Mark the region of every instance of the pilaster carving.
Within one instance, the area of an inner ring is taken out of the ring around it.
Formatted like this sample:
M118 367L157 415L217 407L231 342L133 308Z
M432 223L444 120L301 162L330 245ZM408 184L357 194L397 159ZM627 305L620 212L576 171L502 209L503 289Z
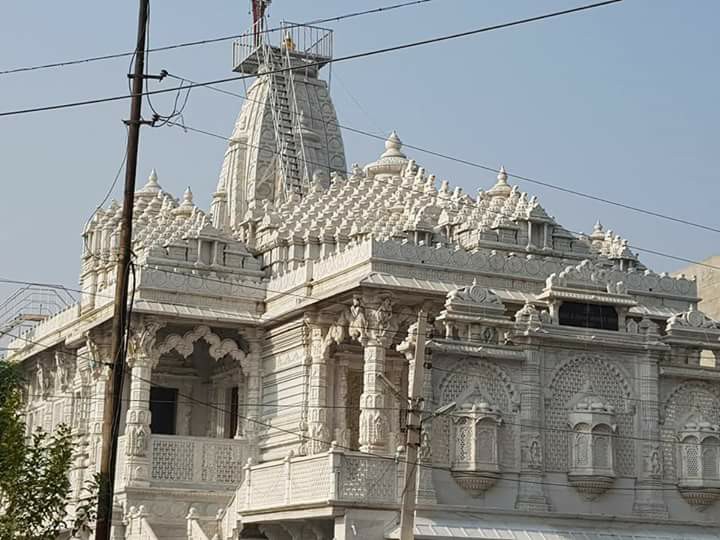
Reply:
M312 325L309 330L310 336L310 353L311 359L309 385L308 436L306 447L308 454L316 454L326 451L330 445L330 432L328 424L327 403L327 365L328 349L325 345L326 341L323 328L318 325Z
M149 403L152 371L159 361L160 353L156 345L158 332L165 324L154 320L144 321L132 331L129 339L127 363L131 369L130 376L130 399L126 419L126 436L125 451L126 455L124 477L130 485L147 485L150 477L150 464L149 453L151 416Z
M258 422L261 412L261 406L262 370L261 365L262 345L264 336L262 331L256 329L247 338L249 346L249 352L245 358L241 361L242 372L246 383L247 409L247 420L240 419L240 423L242 427L242 431L245 437L255 441L260 432L260 425Z
M348 415L356 413L353 409L349 409L348 374L348 363L347 359L340 359L336 364L335 387L335 403L336 407L335 414L335 424L334 439L340 448L350 448L352 443L348 420Z
M90 377L92 386L90 393L91 400L90 404L88 449L89 461L96 469L99 467L102 435L104 411L106 395L111 373L110 364L110 343L109 336L88 332L85 334L86 340L86 347L89 360Z
M659 422L659 406L657 398L659 393L658 376L658 353L649 352L636 359L636 375L639 398L638 422L640 442L640 459L637 473L635 498L633 508L633 513L654 517L667 517L668 511L663 495L661 453L659 445L655 441L660 439Z
M538 347L530 343L525 352L525 362L521 372L522 382L520 400L520 479L515 506L517 510L532 511L549 511L550 505L543 486L544 470L544 441L541 425L543 400L541 394L543 386L542 369L542 354Z
M373 453L385 453L389 451L388 444L388 438L390 427L387 412L387 398L381 378L385 371L386 363L386 352L397 330L397 321L393 314L393 301L391 295L383 295L376 298L374 303L377 307L369 311L367 337L364 341L364 383L360 403L361 410L360 415L359 443L361 451Z

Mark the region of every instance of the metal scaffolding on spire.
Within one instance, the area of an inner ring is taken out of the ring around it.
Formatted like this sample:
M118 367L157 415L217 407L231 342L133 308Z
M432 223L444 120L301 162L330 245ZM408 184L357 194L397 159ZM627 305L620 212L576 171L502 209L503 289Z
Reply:
M316 77L319 69L332 59L333 38L331 30L314 26L284 22L277 28L268 29L265 24L266 10L270 2L266 0L252 0L253 27L233 43L233 71L261 77L267 86L268 105L272 120L277 157L272 170L274 189L280 200L294 194L301 196L307 192L313 179L313 172L308 165L305 138L308 121L296 94L296 77Z

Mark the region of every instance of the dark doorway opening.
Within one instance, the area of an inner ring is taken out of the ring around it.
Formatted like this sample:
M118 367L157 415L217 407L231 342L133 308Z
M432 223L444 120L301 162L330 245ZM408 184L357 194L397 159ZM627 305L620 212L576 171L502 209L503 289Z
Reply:
M176 434L176 425L177 407L178 389L174 388L158 386L152 386L150 390L151 431L154 434L168 434L172 435Z

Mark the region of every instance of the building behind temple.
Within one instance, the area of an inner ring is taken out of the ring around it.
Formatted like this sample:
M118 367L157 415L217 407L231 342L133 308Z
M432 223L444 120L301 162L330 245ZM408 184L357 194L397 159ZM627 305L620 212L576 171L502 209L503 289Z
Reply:
M189 188L179 200L163 189L155 171L135 196L133 251L138 256L118 456L114 537L132 539L398 539L399 501L403 491L405 420L409 365L415 353L417 312L424 309L430 323L424 391L425 418L419 469L415 538L720 538L720 368L700 365L701 355L714 357L720 349L720 323L699 311L696 281L649 271L621 238L597 223L589 235L575 236L550 216L536 198L511 185L504 170L472 196L436 177L405 153L397 133L390 134L377 161L349 167L328 86L318 75L332 55L332 34L321 28L288 24L279 34L250 32L234 46L234 70L256 76L236 122L209 212L196 207ZM10 360L21 363L28 377L27 429L70 423L77 439L72 472L73 498L98 467L115 279L114 251L117 245L121 207L114 203L96 213L84 232L80 301L40 322L12 342Z

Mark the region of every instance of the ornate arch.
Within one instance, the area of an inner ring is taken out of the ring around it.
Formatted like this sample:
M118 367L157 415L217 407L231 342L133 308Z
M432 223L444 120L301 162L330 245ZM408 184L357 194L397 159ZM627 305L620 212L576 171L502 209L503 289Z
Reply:
M173 350L177 351L181 355L186 358L192 354L196 342L202 339L209 345L209 353L212 358L216 360L229 356L235 360L240 362L242 369L247 372L249 367L246 354L235 340L226 338L224 339L216 334L206 325L200 325L182 335L176 334L171 334L167 336L157 350L159 355L165 354Z
M492 407L496 408L506 422L498 430L498 437L500 464L504 470L512 470L518 464L518 455L515 418L519 410L520 401L518 392L510 377L503 369L488 361L467 357L456 360L438 385L438 405L441 406L457 400L475 391L479 391ZM433 423L433 456L439 462L449 462L450 418L446 416L438 416Z
M567 426L569 410L576 396L582 392L585 385L589 382L594 392L603 397L614 409L619 432L626 435L635 433L635 408L633 387L628 382L631 378L622 368L600 355L581 353L563 362L554 369L550 376L549 393L546 399L546 422L548 429L545 437L547 448L547 470L558 472L567 472L569 461L569 443ZM635 447L633 439L618 437L615 452L616 471L621 475L631 476L635 475Z
M503 408L502 413L517 413L519 408L520 398L515 386L510 377L505 371L493 363L483 360L475 359L461 358L455 362L442 379L439 385L439 403L441 406L447 402L453 400L446 400L445 396L449 385L455 377L461 377L469 380L467 387L480 386L472 383L479 377L473 377L470 372L481 372L485 371L489 373L488 377L483 377L487 382L495 378L498 380L506 395L506 403L493 403L494 406Z
M622 368L614 363L609 361L602 357L590 354L581 354L558 365L551 373L551 380L549 388L551 393L556 386L557 380L579 364L590 364L588 363L600 364L615 376L622 386L625 400L632 401L636 395L633 388L627 381L634 378Z
M667 418L666 414L673 401L679 394L688 390L700 390L706 392L711 395L717 400L720 401L720 385L709 383L705 381L690 380L688 381L684 381L676 385L668 395L666 399L662 403L661 413L663 422Z
M660 432L663 443L663 468L666 478L674 480L678 472L677 459L677 434L683 427L688 418L699 412L707 418L720 418L720 385L698 380L691 380L679 383L671 390L666 399L662 401L660 410L661 418Z

